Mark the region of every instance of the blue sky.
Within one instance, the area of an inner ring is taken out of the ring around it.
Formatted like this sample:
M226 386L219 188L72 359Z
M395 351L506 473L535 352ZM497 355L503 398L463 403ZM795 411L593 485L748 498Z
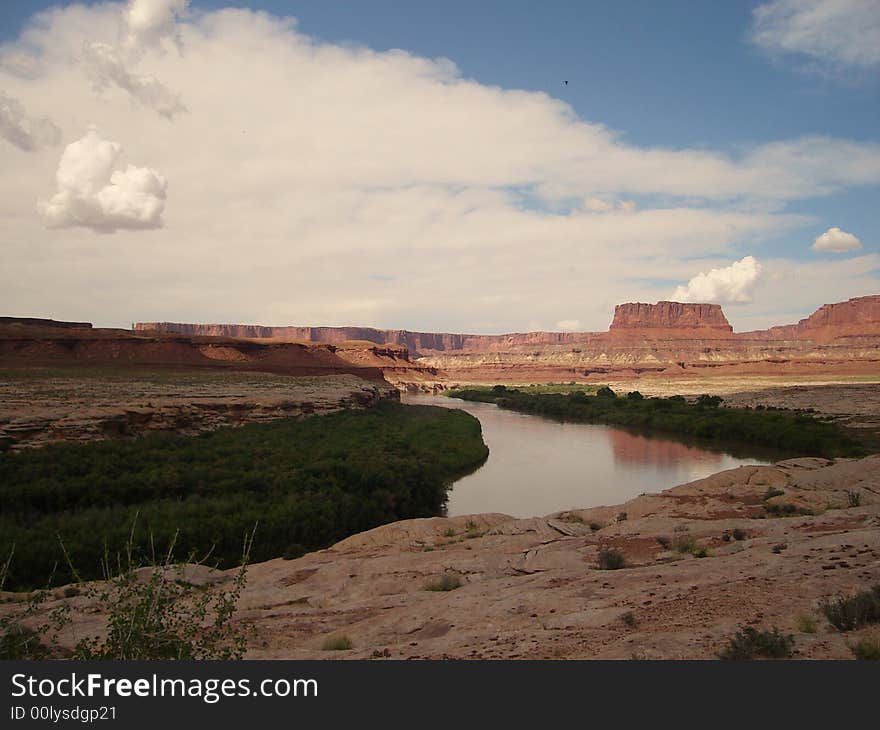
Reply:
M799 314L846 291L845 277L854 278L853 294L872 293L880 248L880 186L873 170L852 172L860 157L870 167L880 139L880 69L869 48L855 60L840 50L842 33L862 34L845 44L862 43L880 11L876 0L828 0L828 19L801 38L771 26L771 41L755 42L758 2L531 2L391 2L284 2L280 0L244 0L233 4L297 19L296 33L321 47L349 49L361 46L381 52L400 48L417 58L453 60L462 78L483 87L540 92L569 105L576 119L607 128L617 144L638 150L702 151L737 163L769 145L818 136L847 142L848 172L834 173L822 167L841 150L822 151L799 172L821 171L820 191L779 196L764 190L751 199L748 189L739 189L722 202L713 194L667 192L668 184L641 187L629 182L611 191L597 191L612 206L628 200L640 211L685 207L692 211L770 213L776 222L724 240L707 240L706 249L692 248L664 256L662 242L649 255L654 263L639 271L608 273L615 281L639 283L620 293L621 298L663 293L671 281L687 284L686 262L695 261L693 275L751 255L761 262L788 261L792 268L763 269L762 278L778 282L795 272L798 264L813 265L826 260L841 268L848 257L863 256L863 275L848 268L836 286L785 303L756 295L719 292L718 296L731 317L747 327ZM561 306L558 315L545 310L535 317L503 306L469 316L462 310L444 321L442 316L418 314L397 305L405 292L377 296L376 286L388 274L371 272L360 312L354 297L351 310L305 308L313 316L344 323L446 329L524 329L536 325L551 329L562 321L596 329L615 296L611 288L579 312L574 298ZM57 4L46 0L5 0L0 6L0 42L11 46L34 13ZM184 305L180 316L243 318L293 317L303 309L278 303L269 309L250 301L239 310ZM858 238L861 248L838 252L813 251L813 239L834 226ZM585 193L578 187L549 203L542 194L520 197L515 207L559 212ZM229 4L218 0L193 0L179 24L199 24L199 18ZM493 248L491 266L506 266L515 256L504 257ZM788 0L776 0L784 22L792 21ZM785 216L803 216L801 223L780 224ZM785 159L804 158L801 147ZM173 89L174 77L160 79ZM510 297L510 291L485 296Z

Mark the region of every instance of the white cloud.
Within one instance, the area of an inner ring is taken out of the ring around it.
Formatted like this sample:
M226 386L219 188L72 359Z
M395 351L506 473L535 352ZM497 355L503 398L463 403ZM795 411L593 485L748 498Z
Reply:
M562 320L557 322L555 328L560 331L567 332L574 332L579 331L583 328L580 320Z
M168 119L187 110L178 93L172 91L154 76L135 72L132 68L151 50L162 53L164 41L172 41L180 50L182 46L177 20L185 13L189 0L130 0L126 11L120 20L120 34L124 37L121 43L90 41L83 44L81 59L95 91L100 93L114 86L126 92L143 105L154 110L160 115Z
M861 242L856 236L837 227L832 227L816 238L812 246L812 250L838 253L860 249L862 246Z
M130 0L125 18L127 27L126 45L130 47L141 48L159 44L166 38L173 38L177 35L176 22L186 11L189 0Z
M42 147L57 145L61 140L61 131L52 120L44 117L40 118L29 116L20 101L0 91L0 135L9 142L24 151L32 152Z
M143 105L153 109L162 116L171 119L176 114L187 111L178 94L171 91L153 76L134 73L128 69L118 50L105 43L94 42L85 45L83 49L83 61L92 80L95 90L100 92L113 85L125 91Z
M751 291L761 276L763 269L762 265L752 256L747 256L725 268L714 268L696 275L686 285L677 287L672 296L672 300L685 302L744 303L751 302Z
M56 176L58 190L52 198L38 203L38 209L49 227L62 228L79 226L108 233L120 229L134 229L157 228L161 226L166 194L166 181L160 174L150 168L140 168L129 165L122 169L114 169L123 148L117 143L104 139L94 130L90 130L83 138L67 146L61 158Z
M0 251L12 267L0 267L0 308L121 326L136 320L253 321L275 324L352 324L446 331L516 332L576 314L584 330L605 330L616 302L668 299L669 281L685 282L697 271L727 267L745 243L765 263L764 240L817 225L814 219L788 212L785 202L880 182L880 144L822 137L782 140L738 153L636 146L615 131L577 116L570 106L546 94L491 87L463 78L451 62L323 42L302 33L295 22L240 9L188 14L129 61L125 5L98 3L53 10L27 28L23 39L0 45L0 55L28 53L41 70L33 79L3 78L4 87L25 105L77 129L92 120L125 146L127 160L157 170L172 182L174 205L161 212L165 188L156 172L131 180L114 163L89 194L60 187L56 220L74 228L47 229L32 204L46 195L58 160L52 155L10 155L0 166ZM70 64L88 43L103 43L120 53L126 70L172 84L191 111L170 123L136 103L114 83L98 98L81 67ZM93 234L115 226L94 191L110 186L118 200L112 169L134 189L149 188L153 214L127 216L111 238ZM149 234L149 255L145 255L134 223L165 224ZM590 210L588 196L607 203L607 213ZM756 312L757 303L736 308L737 316ZM784 283L774 295L784 298L795 285ZM51 291L28 283L51 280ZM174 51L175 34L186 53Z
M880 0L774 0L753 9L752 42L770 51L803 54L831 64L870 68L880 65Z

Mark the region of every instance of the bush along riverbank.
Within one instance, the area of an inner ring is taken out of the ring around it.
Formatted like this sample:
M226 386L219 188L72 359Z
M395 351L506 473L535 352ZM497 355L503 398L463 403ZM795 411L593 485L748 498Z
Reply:
M691 402L680 396L665 398L646 398L636 391L619 396L607 387L599 389L594 396L580 391L563 394L533 394L498 385L493 387L484 387L447 391L448 396L468 401L494 403L503 408L566 421L613 425L645 432L655 432L696 439L722 447L728 444L750 445L775 450L781 457L818 456L829 458L866 456L867 450L840 427L798 412L770 409L725 408L721 397L704 395Z
M488 455L478 420L463 412L436 407L385 403L363 411L345 411L301 420L287 419L223 429L193 437L159 433L135 440L56 445L0 456L0 563L8 562L6 590L18 590L69 583L73 577L63 553L62 544L83 579L102 577L102 563L113 563L130 540L134 550L149 561L151 548L175 543L177 559L196 558L227 569L240 561L243 536L257 526L249 555L252 561L295 556L327 546L354 533L402 519L441 514L451 482L481 465Z

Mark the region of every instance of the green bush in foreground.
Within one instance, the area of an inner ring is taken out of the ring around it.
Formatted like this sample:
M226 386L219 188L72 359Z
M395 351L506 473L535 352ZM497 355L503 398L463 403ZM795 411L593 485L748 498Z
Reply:
M621 552L614 549L601 548L597 556L597 568L601 570L616 570L626 567L626 563L625 556Z
M329 637L322 643L322 650L327 651L339 651L348 650L353 647L353 642L348 636L344 635L341 636Z
M869 660L880 661L880 642L876 639L863 638L850 647L856 659L863 660Z
M880 583L868 590L862 591L850 597L841 596L836 599L825 601L822 605L822 610L831 625L843 632L859 628L867 624L880 623Z
M462 586L462 582L460 576L448 573L429 581L425 585L424 590L435 592L445 592L454 590Z
M98 615L106 615L105 631L98 635L84 637L70 650L61 648L57 636L70 623L71 606L65 601L49 612L41 611L42 604L50 598L49 590L36 591L18 610L0 616L0 660L62 658L82 660L227 660L243 658L246 642L246 628L235 624L232 619L245 584L250 547L253 537L253 531L246 538L240 560L241 565L228 588L217 585L197 587L187 583L183 564L172 564L173 541L163 558L144 565L134 563L130 541L125 555L111 572L110 562L105 562L106 578L103 582L84 584L73 595L67 590L62 595L67 599L83 595ZM4 586L0 574L0 590Z
M759 631L752 627L746 627L737 632L729 641L726 647L717 656L723 660L749 660L757 658L780 659L789 658L793 655L794 639L793 635L784 635L777 629Z

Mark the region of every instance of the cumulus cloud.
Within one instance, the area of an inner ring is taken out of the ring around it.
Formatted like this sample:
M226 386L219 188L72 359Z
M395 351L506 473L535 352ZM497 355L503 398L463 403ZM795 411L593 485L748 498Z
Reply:
M105 43L93 42L83 47L83 61L93 81L94 89L99 92L113 85L129 93L132 97L145 106L153 109L162 116L171 119L176 114L187 111L179 95L173 92L153 76L137 74L128 69L118 50Z
M190 0L130 0L125 18L127 27L127 32L125 43L128 47L141 48L157 45L167 38L175 38L177 34L176 22L186 11Z
M880 0L774 0L753 9L752 41L768 51L802 54L836 65L870 68L880 66Z
M177 22L187 9L189 0L130 0L122 21L123 42L113 44L97 41L84 42L81 58L87 73L92 81L94 90L100 93L114 86L126 92L141 104L156 111L159 115L169 119L187 110L179 94L172 91L154 76L135 72L132 68L151 49L161 49L165 40L173 41L180 50L181 42Z
M763 266L752 256L747 256L725 268L714 268L706 272L701 272L692 278L686 285L677 287L672 296L673 300L683 302L746 303L751 301L751 290L761 277Z
M0 91L0 136L23 151L31 152L43 147L57 145L61 140L61 131L53 121L44 117L33 117L28 115L23 105L19 100Z
M812 250L838 253L860 249L862 246L861 242L856 236L837 227L832 227L816 238L812 246Z
M144 229L161 227L166 195L166 182L163 176L149 168L140 168L129 164L123 169L115 169L123 148L118 143L104 139L96 130L90 130L83 138L67 146L61 158L56 175L58 191L51 199L38 201L38 209L48 226L54 228L83 227L102 232L112 232L118 229Z

